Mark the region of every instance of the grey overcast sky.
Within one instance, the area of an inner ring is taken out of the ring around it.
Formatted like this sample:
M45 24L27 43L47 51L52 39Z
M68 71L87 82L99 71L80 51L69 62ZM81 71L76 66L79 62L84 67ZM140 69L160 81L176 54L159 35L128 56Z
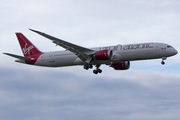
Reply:
M37 120L41 119L46 120L101 120L169 120L180 120L180 58L179 54L166 60L166 65L163 66L160 64L161 60L152 60L131 62L131 68L127 71L116 71L109 67L104 65L101 67L104 73L97 75L93 75L92 70L86 71L81 66L58 68L48 68L32 66L15 63L13 58L0 54L0 120ZM6 52L22 55L22 53L14 33L21 32L42 51L52 51L63 50L63 48L56 46L48 40L28 30L30 28L48 33L54 36L85 47L91 47L124 44L147 42L159 42L168 43L180 51L180 1L178 0L93 0L90 1L80 0L6 0L0 0L0 42L0 53Z

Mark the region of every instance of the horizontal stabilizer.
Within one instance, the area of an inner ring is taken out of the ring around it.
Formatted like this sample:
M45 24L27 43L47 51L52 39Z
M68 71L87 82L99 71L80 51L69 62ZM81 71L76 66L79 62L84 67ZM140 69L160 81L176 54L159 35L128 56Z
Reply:
M17 58L21 60L33 60L33 58L29 58L21 56L8 53L2 53L8 55L12 57Z

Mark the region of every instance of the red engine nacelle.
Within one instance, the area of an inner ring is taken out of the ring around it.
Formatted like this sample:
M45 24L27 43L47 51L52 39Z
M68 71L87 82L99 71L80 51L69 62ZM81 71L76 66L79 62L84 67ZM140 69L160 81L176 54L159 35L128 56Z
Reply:
M112 50L103 50L95 52L94 57L96 60L110 60L112 57Z
M117 63L110 65L116 70L125 70L129 69L130 65L130 62L129 61L125 61L123 62Z

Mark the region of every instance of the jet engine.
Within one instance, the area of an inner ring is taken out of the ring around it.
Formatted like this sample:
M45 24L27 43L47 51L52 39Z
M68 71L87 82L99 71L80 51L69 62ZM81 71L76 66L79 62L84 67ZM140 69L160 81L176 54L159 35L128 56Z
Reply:
M112 67L116 70L126 70L130 68L130 62L128 61L123 61L125 62L116 63L111 65L111 67Z
M112 50L103 50L99 51L96 51L94 55L94 58L97 60L111 60L113 54Z

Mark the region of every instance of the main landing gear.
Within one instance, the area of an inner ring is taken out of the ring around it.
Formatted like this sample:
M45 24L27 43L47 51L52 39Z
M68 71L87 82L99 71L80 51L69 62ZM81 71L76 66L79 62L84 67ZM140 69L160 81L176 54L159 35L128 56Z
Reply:
M94 74L102 73L102 71L103 70L99 69L100 65L96 65L96 69L94 70L93 71ZM85 70L92 69L94 67L90 64L86 64L85 66L84 64L84 68Z
M168 59L165 57L163 57L162 60L161 64L164 65L165 64L164 60Z
M99 69L100 65L96 65L96 69L94 70L93 71L94 74L102 73L102 71L103 70Z
M90 64L86 64L85 66L84 64L84 69L88 70L89 68L92 69L94 67Z

